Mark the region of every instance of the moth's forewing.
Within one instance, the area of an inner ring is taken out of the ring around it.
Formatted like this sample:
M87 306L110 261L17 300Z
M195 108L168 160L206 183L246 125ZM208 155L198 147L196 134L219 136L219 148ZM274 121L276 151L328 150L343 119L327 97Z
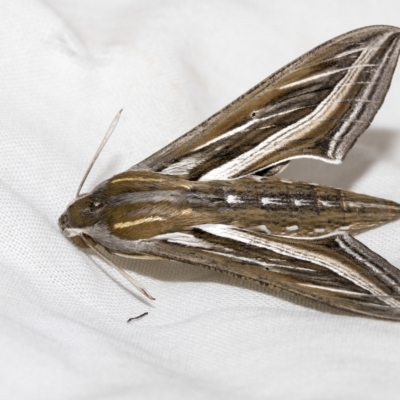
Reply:
M315 48L284 67L186 134L130 169L148 169L158 172L184 176L191 180L210 180L235 178L260 171L286 160L301 157L312 157L335 163L341 162L358 137L368 127L384 99L390 84L400 51L400 28L386 26L370 26L341 35Z
M385 319L400 320L400 271L368 248L346 233L332 235L322 238L309 240L281 237L246 231L229 226L219 225L210 225L196 227L190 234L176 233L141 242L138 249L149 254L174 260L203 266L277 287L324 303L334 307L361 314Z

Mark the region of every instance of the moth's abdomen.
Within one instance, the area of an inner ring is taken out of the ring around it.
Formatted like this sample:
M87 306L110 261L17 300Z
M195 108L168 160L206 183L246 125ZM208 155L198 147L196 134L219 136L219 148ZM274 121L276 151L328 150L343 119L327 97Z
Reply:
M236 223L239 227L264 225L272 234L279 235L302 237L310 237L321 236L336 231L345 231L353 233L369 229L396 219L400 217L400 205L391 201L329 187L301 182L267 178L261 179L257 182L246 179L235 181L226 195L226 202L236 213Z

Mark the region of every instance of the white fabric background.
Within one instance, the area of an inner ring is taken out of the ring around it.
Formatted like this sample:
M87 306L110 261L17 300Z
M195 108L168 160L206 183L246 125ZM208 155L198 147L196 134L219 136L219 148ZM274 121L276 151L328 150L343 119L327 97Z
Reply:
M284 0L274 1L158 1L0 0L0 136L1 140L0 159L0 399L308 399L399 399L400 387L400 324L326 312L322 308L287 296L275 297L270 290L196 267L168 262L118 261L158 299L150 304L139 295L114 271L94 255L77 249L60 234L56 220L74 194L86 168L112 118L121 107L125 108L119 125L85 185L86 189L116 173L123 171L196 125L284 64L326 40L354 28L372 24L400 25L399 0L313 1ZM372 125L355 146L342 166L334 166L315 161L296 161L285 171L284 176L327 184L400 201L400 74L397 70L385 104ZM362 241L400 268L400 221L359 236ZM149 316L129 324L125 320L148 310Z

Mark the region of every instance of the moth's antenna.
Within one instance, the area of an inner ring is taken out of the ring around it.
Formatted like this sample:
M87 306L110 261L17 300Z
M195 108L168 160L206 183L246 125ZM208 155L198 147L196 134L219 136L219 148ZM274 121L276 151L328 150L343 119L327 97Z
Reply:
M123 109L121 109L114 118L109 127L103 139L92 160L79 186L77 192L76 197L78 197L83 186L94 164L105 145L113 132L118 122Z
M78 236L85 242L87 246L93 250L96 254L112 266L137 289L144 295L151 300L155 300L155 298L150 295L144 288L143 286L134 279L122 269L115 264L103 254L88 241L83 235Z

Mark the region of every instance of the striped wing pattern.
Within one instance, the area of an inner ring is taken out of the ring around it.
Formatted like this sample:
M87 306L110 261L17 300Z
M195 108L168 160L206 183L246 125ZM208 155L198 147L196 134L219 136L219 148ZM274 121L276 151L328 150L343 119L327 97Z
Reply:
M275 236L244 230L226 225L204 225L193 228L192 232L167 234L140 243L139 251L155 256L207 267L264 283L349 311L385 319L400 320L400 271L385 260L348 234L344 233L309 240Z
M130 170L150 170L166 174L183 176L191 180L209 180L237 178L249 174L275 173L280 169L275 167L292 159L302 157L311 157L334 163L340 163L358 138L369 125L382 103L390 84L400 51L400 28L386 26L371 26L353 31L328 41L297 59L266 79L223 109L186 134L132 168Z
M369 125L380 107L388 90L400 51L400 29L388 26L370 26L353 31L328 41L285 66L195 128L135 166L130 170L146 170L169 175L178 175L186 179L207 181L233 179L253 174L274 175L293 158L310 157L333 163L340 163L358 138ZM169 233L136 242L135 249L138 253L204 266L274 286L349 311L370 316L400 321L400 271L347 233L338 233L311 239L277 236L220 224L194 226L190 231Z

